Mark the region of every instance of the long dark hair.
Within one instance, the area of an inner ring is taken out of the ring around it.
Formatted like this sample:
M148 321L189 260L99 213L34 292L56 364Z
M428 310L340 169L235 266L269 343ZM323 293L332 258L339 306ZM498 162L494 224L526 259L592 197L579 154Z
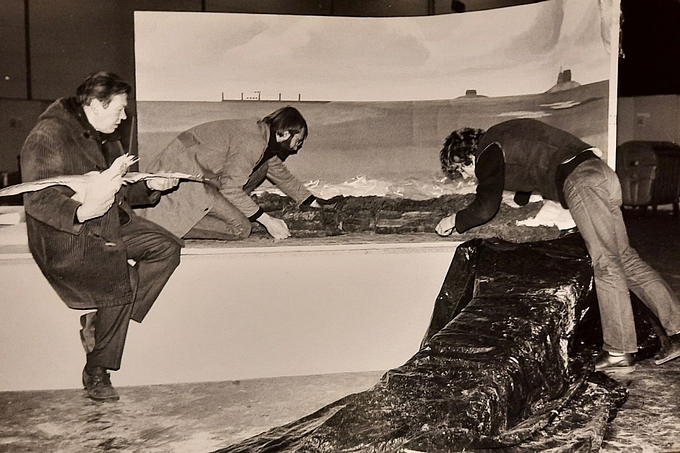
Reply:
M288 132L292 135L294 135L300 132L304 132L303 139L307 137L308 133L308 127L304 118L298 110L290 106L286 106L277 110L261 120L263 122L270 126L272 134Z
M93 99L98 99L106 108L114 95L130 94L131 90L131 85L121 79L120 77L113 73L101 71L90 75L85 81L80 84L76 91L76 100L81 105L89 105Z

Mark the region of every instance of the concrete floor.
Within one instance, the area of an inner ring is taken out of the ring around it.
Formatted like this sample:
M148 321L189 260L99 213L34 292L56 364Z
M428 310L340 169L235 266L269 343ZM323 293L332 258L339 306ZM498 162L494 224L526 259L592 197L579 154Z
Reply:
M89 400L83 390L67 390L0 393L0 453L49 452L79 452L207 453L301 417L345 395L367 389L379 379L383 370L372 372L205 383L131 387L120 387L121 400L116 403L96 403ZM638 369L626 379L629 398L611 423L601 449L605 452L680 452L680 359L658 367L649 358L638 363ZM636 212L626 211L626 218L632 243L646 260L661 272L676 292L680 293L680 219L665 211L641 216Z
M627 385L629 392L629 397L610 426L600 451L610 452L680 453L680 358L657 367L650 358L639 362L636 371L630 375ZM672 215L670 211L648 212L643 215L628 210L624 212L631 243L643 258L658 271L671 286L680 295L680 217Z

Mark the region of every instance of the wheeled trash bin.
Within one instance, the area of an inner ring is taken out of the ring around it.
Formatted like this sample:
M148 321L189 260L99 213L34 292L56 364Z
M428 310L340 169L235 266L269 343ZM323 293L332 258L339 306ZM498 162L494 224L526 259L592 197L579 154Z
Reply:
M672 204L674 214L678 214L678 203L680 199L680 145L665 141L629 141L617 146L616 171L621 182L624 206L645 208L650 205L655 211L659 205Z

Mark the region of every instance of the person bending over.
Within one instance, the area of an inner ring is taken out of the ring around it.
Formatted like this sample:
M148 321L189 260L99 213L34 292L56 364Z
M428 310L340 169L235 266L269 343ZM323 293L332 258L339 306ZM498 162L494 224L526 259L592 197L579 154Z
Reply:
M436 227L436 232L443 236L464 232L491 220L498 211L504 190L516 192L514 200L520 205L526 204L532 192L537 192L544 198L557 201L570 212L591 256L603 334L603 347L595 361L596 370L611 373L628 373L634 371L637 340L629 289L655 314L670 337L670 347L661 350L654 361L659 365L680 356L680 302L677 296L657 272L644 262L630 245L621 210L622 198L620 182L615 172L597 156L602 152L567 132L533 119L514 119L494 125L485 132L468 128L453 132L450 137L449 161L459 164L460 173L476 176L478 183L474 200L464 209L441 220Z
M290 173L284 162L287 158L300 150L308 134L307 122L296 108L286 106L261 119L221 120L200 124L181 133L149 164L149 171L164 169L208 177L213 182L208 184L185 181L174 191L163 197L156 206L143 210L142 215L168 229L179 237L197 239L241 240L250 236L253 222L260 222L274 239L284 239L290 236L289 228L284 220L269 216L249 195L267 179L302 206L320 208L325 201L312 195L298 179Z
M82 373L82 380L90 398L97 400L116 400L120 397L110 382L109 370L119 370L130 319L141 323L180 261L181 239L156 224L135 215L131 206L152 204L167 190L179 184L176 179L153 179L123 186L121 174L109 178L96 177L96 182L76 191L66 186L55 186L24 194L24 200L29 248L40 269L56 292L69 308L81 310L96 309L81 316L81 340L86 352L86 364ZM124 150L114 132L126 116L125 109L131 86L112 73L100 72L89 76L76 90L76 96L59 99L47 108L25 140L20 157L22 178L25 182L65 175L81 175L92 172L103 173Z

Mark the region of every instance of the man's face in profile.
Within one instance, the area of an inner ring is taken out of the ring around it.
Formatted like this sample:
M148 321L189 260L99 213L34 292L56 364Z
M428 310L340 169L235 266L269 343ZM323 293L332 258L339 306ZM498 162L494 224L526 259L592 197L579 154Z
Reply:
M303 130L299 132L291 135L287 130L282 136L280 136L282 140L278 141L279 149L276 155L282 160L284 160L291 155L297 154L297 153L301 148L304 142L306 132L307 131Z
M91 101L91 110L94 114L88 118L95 130L100 132L109 134L115 131L121 121L127 118L125 111L127 104L127 94L121 94L113 96L107 105L96 99Z

